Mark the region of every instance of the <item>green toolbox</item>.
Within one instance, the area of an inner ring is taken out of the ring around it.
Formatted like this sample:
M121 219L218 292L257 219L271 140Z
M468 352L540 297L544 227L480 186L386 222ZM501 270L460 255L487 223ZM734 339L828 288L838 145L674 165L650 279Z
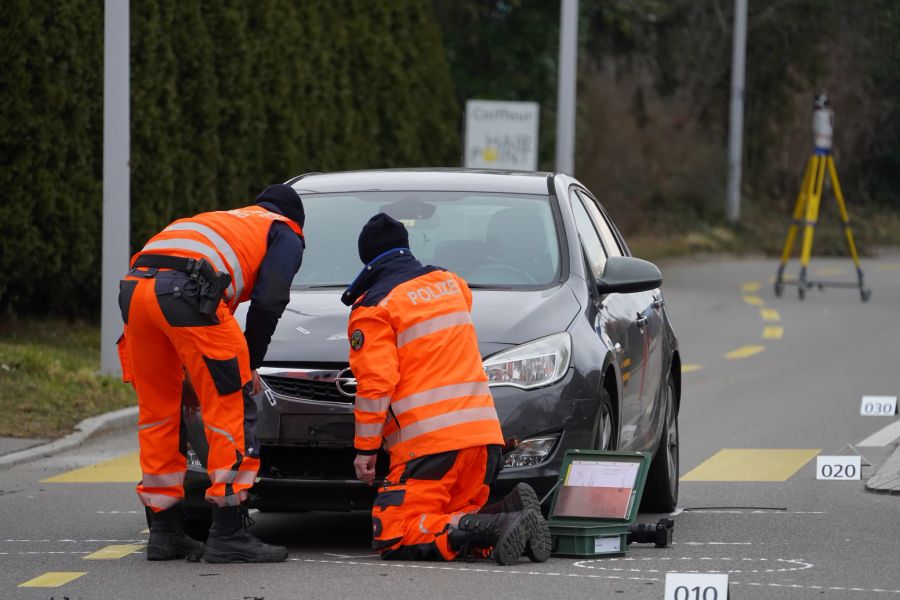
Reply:
M553 555L579 557L608 556L620 556L627 553L629 528L636 520L649 466L649 456L638 452L579 450L568 450L565 455L548 519L553 541Z

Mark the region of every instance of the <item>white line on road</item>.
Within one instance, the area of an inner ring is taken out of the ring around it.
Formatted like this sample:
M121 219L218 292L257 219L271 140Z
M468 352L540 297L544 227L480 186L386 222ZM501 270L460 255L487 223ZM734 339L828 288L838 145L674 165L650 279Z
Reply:
M888 425L877 432L858 443L857 446L864 447L881 447L886 446L898 438L900 438L900 419Z

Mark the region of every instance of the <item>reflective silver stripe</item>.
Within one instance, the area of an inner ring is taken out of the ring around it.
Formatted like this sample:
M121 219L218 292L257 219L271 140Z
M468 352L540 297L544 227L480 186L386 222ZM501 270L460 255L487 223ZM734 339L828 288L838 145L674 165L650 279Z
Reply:
M137 492L140 499L145 506L157 508L165 510L179 503L183 498L161 494L142 492Z
M396 415L400 416L410 410L449 399L468 396L491 395L487 381L477 381L444 386L416 393L393 402L393 408Z
M205 424L206 427L214 432L218 433L226 437L230 442L235 443L234 437L231 434L224 430L213 426L208 424Z
M384 423L369 424L363 423L359 423L357 420L355 427L355 435L358 437L380 437L383 431Z
M412 326L401 332L397 336L397 349L412 341L419 338L453 326L463 325L472 323L470 313L466 310L442 315L423 321Z
M223 483L226 484L242 484L251 485L255 482L256 476L256 471L236 471L228 469L219 469L211 472L210 477L213 484Z
M428 534L431 532L426 528L425 527L425 521L426 515L423 514L420 519L418 525L419 531L424 534Z
M218 271L229 273L229 271L219 256L214 247L202 243L194 240L178 238L163 240L157 240L146 245L141 252L147 252L153 250L185 250L198 253L202 255L212 263ZM230 297L234 297L234 282L233 280L230 289L226 292L226 296Z
M209 227L200 223L188 222L171 224L163 231L177 231L181 230L192 231L199 233L209 239L225 258L232 268L231 272L235 275L233 281L234 297L239 298L243 290L244 285L241 265L235 252L225 239L215 231Z
M402 439L406 441L427 433L431 433L447 427L471 422L487 420L498 420L494 407L488 406L455 411L422 420L403 427L385 438L385 446L390 449Z
M139 426L139 430L143 430L158 426L165 423L171 419L171 417L156 422L140 425Z
M160 488L182 486L185 476L185 471L162 474L156 474L142 473L142 485L147 488Z
M246 490L240 490L233 495L221 496L216 496L206 495L206 499L220 507L231 507L240 505L247 498L247 494Z
M390 403L390 397L388 396L377 398L368 398L356 395L355 400L355 407L361 411L373 413L380 413L386 410Z

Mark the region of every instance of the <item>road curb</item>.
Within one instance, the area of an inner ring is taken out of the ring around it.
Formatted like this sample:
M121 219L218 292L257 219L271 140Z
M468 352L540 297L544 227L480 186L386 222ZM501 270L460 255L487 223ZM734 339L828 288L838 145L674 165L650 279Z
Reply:
M76 447L98 435L137 424L138 406L133 406L84 419L75 426L75 431L57 440L15 452L0 456L0 469L5 469L26 462L53 455Z
M900 446L899 444L889 458L884 462L875 475L868 479L866 483L866 489L870 491L884 493L900 493Z

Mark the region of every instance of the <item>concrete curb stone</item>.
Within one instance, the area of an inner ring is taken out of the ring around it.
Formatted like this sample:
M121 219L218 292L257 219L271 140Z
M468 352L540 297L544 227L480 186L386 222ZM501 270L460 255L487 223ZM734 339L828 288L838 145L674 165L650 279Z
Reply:
M76 447L90 439L101 434L135 425L137 424L138 406L133 406L84 419L75 426L75 431L59 439L23 450L0 456L0 469L5 469L26 462L50 456Z

